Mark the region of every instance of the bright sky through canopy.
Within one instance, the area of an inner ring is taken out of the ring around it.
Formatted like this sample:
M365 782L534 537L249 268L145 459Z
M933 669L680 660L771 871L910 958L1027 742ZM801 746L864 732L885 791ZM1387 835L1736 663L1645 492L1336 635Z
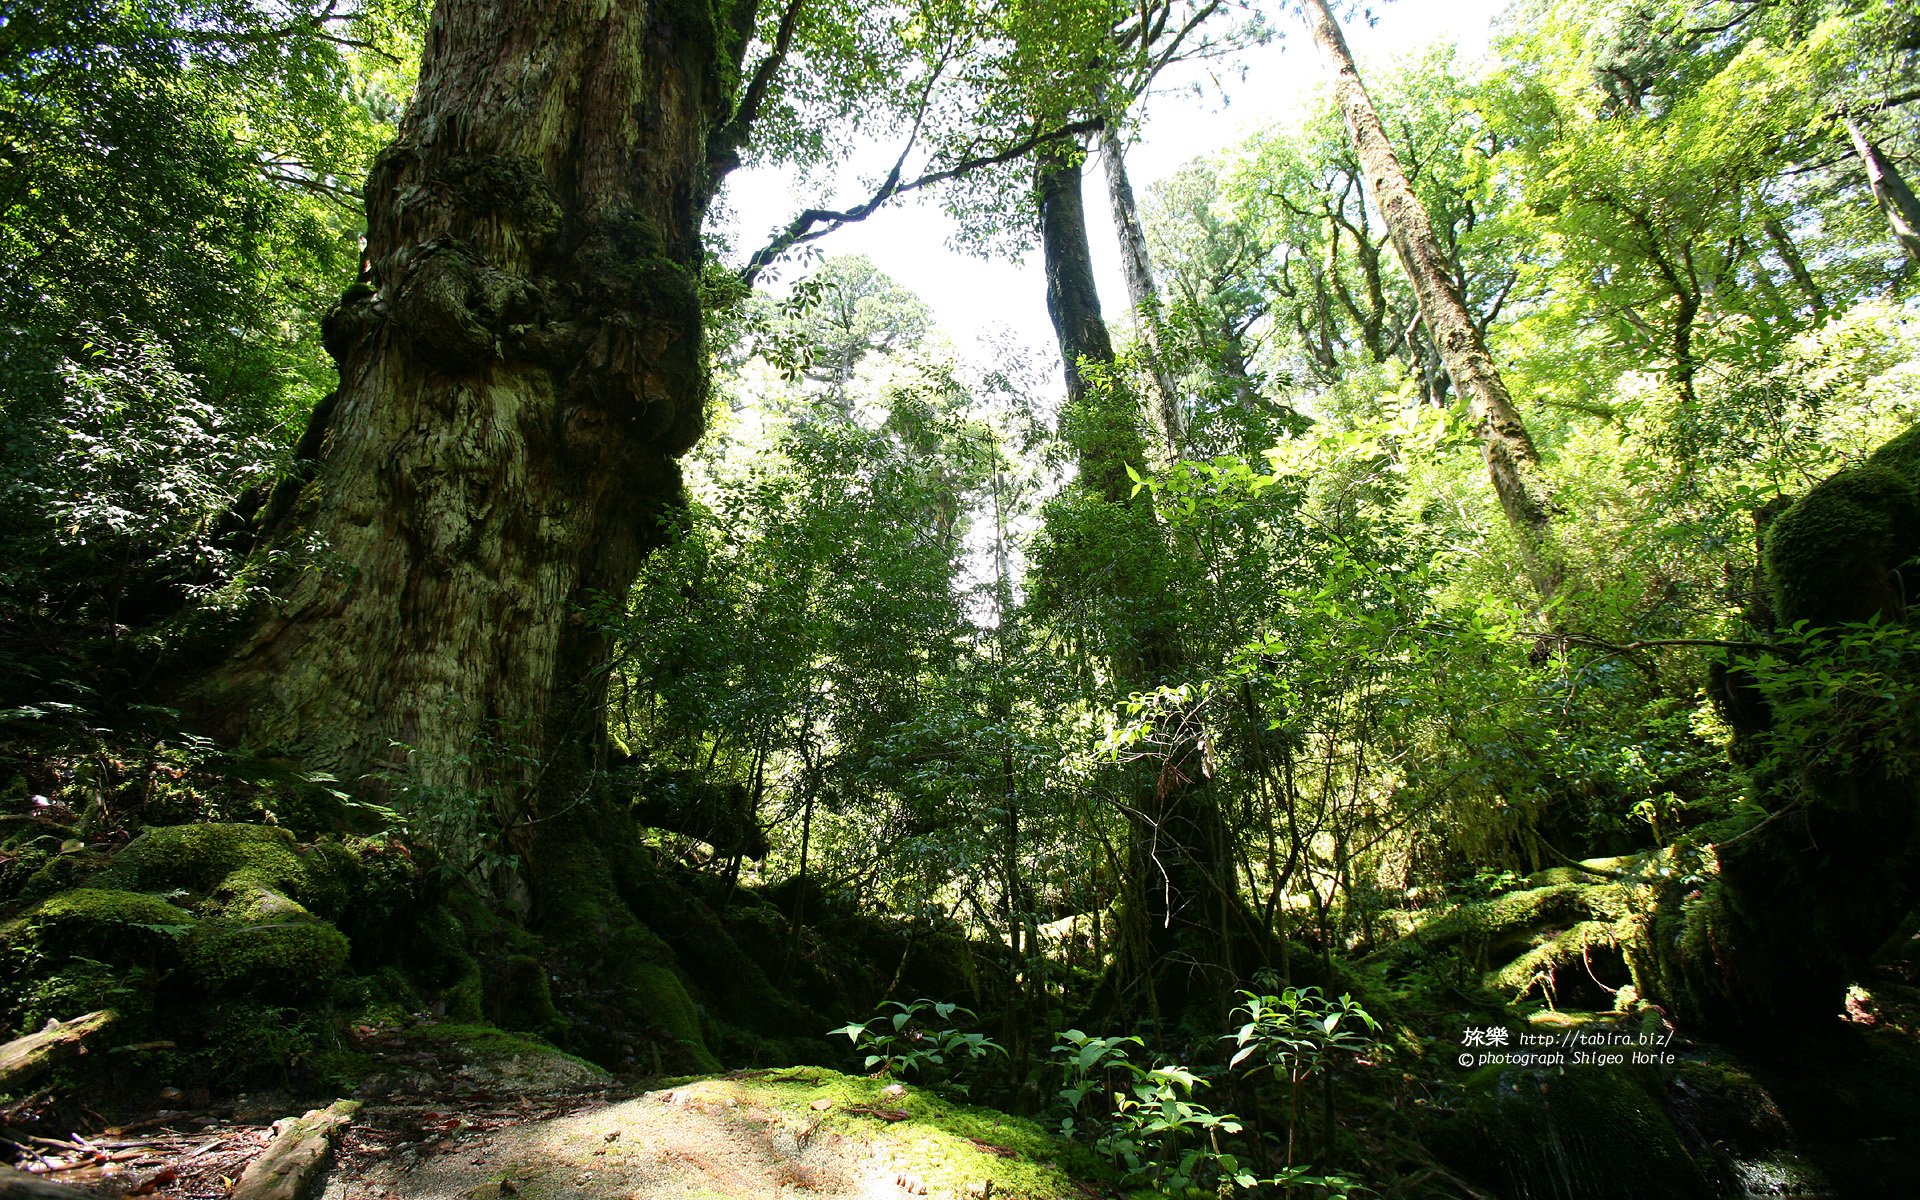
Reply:
M1195 158L1225 149L1261 128L1291 121L1302 99L1328 80L1325 70L1291 10L1271 15L1281 36L1230 61L1173 73L1134 112L1146 118L1128 155L1129 174L1144 206L1153 185ZM816 244L827 255L862 254L934 308L939 325L964 344L995 325L1011 328L1022 342L1050 353L1053 340L1044 303L1044 280L1036 253L1017 263L956 253L947 246L953 228L932 195L890 204L865 221L844 227ZM1464 62L1482 56L1500 0L1404 0L1377 8L1377 24L1354 18L1346 31L1364 69L1445 41L1456 45ZM742 258L809 203L838 207L860 202L871 189L856 166L842 172L834 196L805 198L792 193L792 173L774 169L743 170L734 176L723 199L735 212L731 226ZM1118 263L1118 249L1098 163L1090 158L1087 199L1101 302L1109 321L1125 321L1126 294ZM890 163L896 148L875 145L874 154L856 156ZM791 258L782 274L792 276Z

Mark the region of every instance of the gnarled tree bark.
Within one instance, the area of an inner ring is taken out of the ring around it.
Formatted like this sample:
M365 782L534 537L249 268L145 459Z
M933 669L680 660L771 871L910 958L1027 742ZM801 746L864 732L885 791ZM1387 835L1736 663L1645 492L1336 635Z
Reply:
M676 459L701 436L708 387L703 342L701 222L720 179L732 166L786 43L797 2L738 105L734 93L758 5L752 0L436 0L412 108L368 177L366 275L327 317L323 334L341 381L303 441L300 471L263 509L266 600L256 605L227 659L185 690L200 721L235 743L332 773L357 795L454 819L441 849L467 857L483 843L518 856L520 869L492 879L498 897L512 901L619 1011L581 1029L651 1029L680 1046L677 1063L712 1066L668 950L645 924L649 896L630 815L599 783L611 632L646 552L666 538L663 516L682 502ZM577 1042L589 1054L618 1055L618 1043Z
M501 794L526 803L555 759L599 734L608 644L604 616L618 608L681 490L674 459L700 437L707 388L702 343L700 227L719 175L708 142L727 114L753 4L708 0L439 0L430 23L417 93L396 141L378 158L366 188L368 280L345 295L324 328L341 382L306 442L314 457L305 486L273 503L271 599L223 665L193 691L199 710L233 739L333 772L357 793L400 801L427 788Z

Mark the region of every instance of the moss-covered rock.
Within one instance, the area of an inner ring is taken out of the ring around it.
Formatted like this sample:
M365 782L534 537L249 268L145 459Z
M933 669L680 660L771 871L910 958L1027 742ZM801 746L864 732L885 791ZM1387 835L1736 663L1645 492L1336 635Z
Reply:
M351 948L345 936L328 924L307 918L294 917L258 924L207 923L187 941L186 963L192 978L209 992L238 992L266 999L294 1000L323 997L347 963Z
M92 850L70 848L65 848L51 855L26 878L16 898L21 904L29 904L49 898L61 892L85 885L107 860L105 856Z
M1868 465L1892 470L1920 487L1920 425L1916 425L1881 446L1867 460Z
M82 888L59 893L0 925L0 1034L26 1033L52 1019L66 1019L103 1007L115 1008L123 1018L116 1033L135 1034L155 1007L161 979L180 962L182 941L195 925L193 915L157 896L106 889Z
M1116 1170L1083 1145L1067 1142L1031 1121L999 1111L950 1102L916 1087L889 1092L889 1081L811 1068L785 1073L761 1072L735 1078L695 1080L654 1095L680 1105L721 1106L765 1113L777 1147L782 1134L816 1140L823 1133L855 1142L886 1167L879 1176L908 1180L916 1193L946 1197L1003 1196L1028 1200L1085 1196L1088 1188L1118 1183Z
M1744 1159L1760 1159L1777 1153L1791 1141L1792 1132L1773 1097L1749 1071L1729 1060L1683 1061L1676 1066L1666 1088L1675 1115L1689 1125L1700 1139Z
M601 1086L611 1082L611 1076L601 1068L533 1036L505 1031L491 1025L453 1022L420 1025L405 1032L404 1039L428 1049L455 1064L456 1071L481 1088L515 1094L563 1091Z
M1768 656L1722 673L1721 706L1738 733L1738 756L1750 768L1753 806L1684 839L1660 888L1648 937L1647 994L1693 1030L1749 1039L1826 1022L1840 1006L1845 988L1920 898L1920 791L1907 758L1912 721L1899 715L1868 717L1830 682L1858 670L1885 671L1893 681L1911 674L1911 661L1883 662L1885 650L1907 655L1910 612L1920 534L1920 425L1884 444L1867 462L1827 477L1765 524L1762 561L1771 603L1751 606L1747 617L1759 638L1779 643ZM1844 636L1833 626L1871 621L1882 628Z
M193 825L152 828L132 842L90 881L97 885L62 892L35 907L21 920L41 946L124 965L184 966L188 980L208 992L252 996L268 1001L321 996L347 965L349 939L307 907L309 901L335 913L346 905L346 891L335 867L321 852L297 845L285 831L263 825Z
M334 913L349 906L349 874L336 851L296 844L285 831L265 826L196 825L151 828L116 854L81 864L70 886L18 912L0 927L5 966L0 972L0 1020L19 1027L109 1004L122 1014L115 1038L136 1045L168 1044L178 1083L198 1079L235 1087L309 1077L323 1059L339 1050L348 1006L367 989L332 991L345 976L351 949L349 938L309 905ZM124 1093L133 1059L159 1071L151 1055L91 1056L87 1073L110 1092Z
M1907 597L1897 572L1920 546L1920 495L1911 479L1888 466L1869 463L1823 480L1771 524L1766 537L1765 565L1775 617L1785 626L1804 619L1816 626L1880 617L1895 621L1903 616Z
M177 958L179 940L193 929L196 920L190 913L156 895L105 888L76 888L51 897L0 928L0 944L11 954L36 954L57 962L76 957L163 965Z
M149 828L116 855L100 880L136 890L158 892L180 890L221 900L274 893L326 918L338 915L347 903L348 889L338 870L339 860L326 852L297 843L286 830L271 826L243 824L196 824Z
M788 1073L758 1072L683 1081L623 1102L589 1106L561 1115L505 1123L468 1136L468 1153L389 1157L353 1164L347 1190L408 1200L439 1200L456 1196L479 1200L624 1200L636 1196L707 1198L722 1196L925 1197L929 1200L1074 1200L1115 1192L1116 1173L1082 1147L1065 1143L1019 1117L946 1103L915 1090L889 1094L882 1083L813 1069Z

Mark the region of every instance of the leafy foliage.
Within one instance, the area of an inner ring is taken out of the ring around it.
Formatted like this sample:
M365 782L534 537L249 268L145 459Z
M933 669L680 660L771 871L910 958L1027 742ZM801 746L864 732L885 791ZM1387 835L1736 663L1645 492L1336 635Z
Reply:
M911 1075L923 1083L960 1074L996 1054L1004 1058L1006 1049L980 1033L940 1024L957 1018L966 1023L975 1020L974 1012L957 1004L922 999L911 1002L889 1001L880 1005L880 1015L863 1022L851 1024L828 1032L848 1036L857 1052L864 1052L864 1068L877 1075Z
M1869 188L1848 125L1914 175L1912 14L1862 0L1520 4L1481 63L1438 51L1369 77L1475 323L1485 331L1553 473L1567 586L1545 610L1524 580L1464 403L1438 356L1335 109L1324 101L1157 186L1147 220L1188 437L1184 458L1150 462L1135 352L1083 367L1088 391L1057 412L1049 365L1007 341L949 342L932 309L871 259L802 257L812 273L770 296L713 261L712 433L686 461L688 503L631 594L605 596L576 615L607 636L611 711L582 723L597 783L690 779L737 798L766 860L662 830L646 852L714 873L713 895L763 888L754 916L788 978L833 967L824 926L851 912L900 935L902 976L953 946L954 1001L891 1002L842 1033L870 1070L1057 1108L1139 1185L1167 1193L1269 1186L1343 1194L1365 1153L1339 1137L1334 1075L1384 1054L1390 983L1478 1005L1477 969L1432 966L1433 917L1545 903L1536 872L1648 872L1706 897L1713 847L1789 812L1845 809L1864 776L1901 785L1915 776L1915 642L1903 595L1872 622L1780 618L1762 530L1787 503L1920 421L1920 329L1906 260ZM456 853L440 869L511 882L523 867L498 795L418 788L371 807L322 769L242 760L133 695L201 619L231 612L270 568L249 527L270 495L299 489L299 434L331 385L320 318L360 274L356 191L402 105L421 14L407 7L75 2L11 14L0 34L0 712L6 794L34 821L58 811L92 837L120 822L242 816L303 827L404 826ZM988 160L943 194L976 249L1027 243L1034 138L1068 154L1094 119L1123 122L1161 67L1258 41L1259 21L1207 5L947 4L886 10L842 4L761 7L746 64L774 63L756 136L726 152L815 172L886 138L903 175ZM1143 903L1172 846L1206 854L1245 951L1209 1023L1180 1026L1120 970L1154 940ZM537 777L525 731L496 729L472 753ZM77 837L0 864L20 880L92 852ZM1219 832L1191 840L1156 803L1191 795ZM1764 728L1740 724L1729 697L1765 711Z

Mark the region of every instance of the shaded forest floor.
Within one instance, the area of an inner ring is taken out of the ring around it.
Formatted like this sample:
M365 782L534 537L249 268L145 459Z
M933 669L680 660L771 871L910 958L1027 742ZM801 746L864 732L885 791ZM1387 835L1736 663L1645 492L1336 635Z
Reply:
M338 1136L322 1194L329 1200L497 1200L506 1196L620 1200L631 1197L767 1200L796 1196L904 1200L933 1193L949 1196L1097 1197L1111 1191L1112 1175L1080 1149L1057 1140L1020 1118L945 1102L918 1089L811 1068L739 1071L712 1078L673 1081L618 1079L561 1054L490 1059L429 1058L396 1044L391 1073L369 1081L370 1096ZM101 1197L151 1196L161 1200L218 1200L251 1192L235 1185L276 1139L272 1117L295 1103L285 1094L260 1094L193 1112L173 1110L87 1137L41 1140L33 1173ZM0 1177L0 1197L16 1195Z
M25 951L11 960L20 1031L104 1007L109 987L126 1011L80 1053L0 1104L0 1146L27 1171L108 1197L259 1200L233 1184L267 1155L275 1123L349 1095L360 1107L338 1139L332 1200L536 1197L828 1197L1059 1200L1118 1192L1118 1168L1026 1118L951 1102L922 1087L838 1073L859 1060L827 1026L870 1010L874 994L949 996L985 1006L1000 947L813 902L800 939L784 921L790 904L664 863L648 870L650 913L661 920L660 973L700 1003L680 1039L666 1026L606 1036L600 990L531 934L419 887L419 870L388 841L299 841L283 830L251 825L150 826L128 842L63 840L29 817L6 876L21 892L0 932ZM1920 940L1904 929L1832 1017L1732 1047L1692 1040L1651 1003L1631 1002L1624 949L1637 926L1620 861L1541 871L1499 895L1405 913L1410 930L1364 955L1295 951L1296 968L1323 970L1329 994L1352 991L1383 1023L1364 1053L1347 1054L1296 1118L1304 1145L1389 1198L1563 1197L1580 1200L1901 1195L1920 1166ZM1499 1029L1513 1051L1575 1031L1657 1041L1674 1056L1658 1064L1540 1066L1481 1060L1467 1033ZM1257 1138L1289 1127L1273 1081L1218 1068L1218 1035L1184 1047L1209 1080L1204 1102L1242 1115ZM297 934L332 931L337 920L367 960L334 959L332 991L315 989L310 957L245 956L246 974L206 971ZM972 1092L1025 1113L1042 1109L1058 1081L1055 1063ZM1068 998L1013 1030L1030 1051L1080 1016ZM699 1038L715 1049L705 1065L689 1065ZM792 953L790 987L772 983ZM732 1023L769 1020L762 1035ZM402 937L415 924L438 937Z

